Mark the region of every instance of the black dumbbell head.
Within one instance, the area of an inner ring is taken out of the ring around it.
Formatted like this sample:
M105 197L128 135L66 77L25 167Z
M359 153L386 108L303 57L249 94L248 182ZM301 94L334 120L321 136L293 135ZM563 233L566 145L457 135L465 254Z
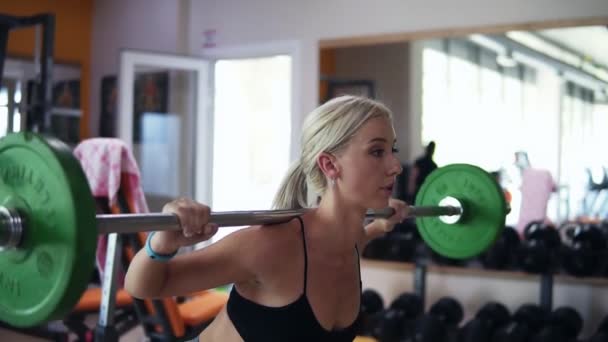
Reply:
M484 320L490 322L495 327L501 326L507 323L510 319L510 313L506 306L500 303L496 302L488 302L478 311L475 317L479 319Z
M545 242L550 249L555 249L562 245L561 244L561 238L559 234L559 231L552 225L545 225L544 230L544 235L543 240L544 238Z
M505 241L511 246L518 245L520 242L520 237L517 231L514 227L509 226L505 226L505 227L502 234Z
M430 315L422 315L416 322L413 335L411 341L420 342L427 342L444 341L447 334L447 328L445 324L438 318Z
M544 225L543 221L542 221L536 220L538 221L532 221L527 224L524 229L524 233L523 235L526 240L531 240L535 239L540 238L542 234L542 230L544 229Z
M608 246L608 241L607 243L606 238L598 225L591 224L584 226L584 229L580 231L579 235L575 235L573 239L573 243L582 246L580 247L588 248L594 251L601 251L605 250Z
M463 316L463 309L460 303L454 299L450 297L444 297L435 302L431 307L429 311L430 315L437 317L448 325L456 325L462 320Z
M475 318L466 323L459 333L460 337L460 342L471 342L490 341L496 330L507 323L508 323L510 316L508 309L502 304L495 302L490 302L482 306L480 310L476 313Z
M575 338L579 334L581 330L583 325L583 321L579 313L575 309L568 307L559 307L552 312L549 318L549 324L558 327L570 338Z
M591 276L598 272L601 272L601 264L603 261L600 254L589 248L582 248L579 246L563 246L561 254L562 266L565 271L570 274L579 277Z
M421 298L417 295L412 293L403 293L396 298L391 304L390 309L394 310L398 310L403 312L406 320L412 319L422 314L423 312L423 306Z
M406 320L404 312L399 310L388 309L377 314L379 318L376 323L372 328L372 336L376 337L381 341L395 341L399 340L402 336L403 332L403 326Z
M507 226L502 231L501 235L489 250L482 254L481 261L484 267L492 269L505 269L509 267L512 261L513 251L516 249L520 242L518 233L514 228Z
M548 318L549 312L545 309L537 305L533 304L525 304L520 307L516 311L513 316L513 320L519 323L524 323L530 326L531 330L536 330L540 329L544 325Z
M590 276L597 273L602 274L606 264L607 241L599 226L591 224L570 224L565 227L566 242L563 248L562 255L562 266L568 273L577 276Z
M368 315L371 315L380 311L384 309L384 302L382 298L378 292L374 290L370 289L365 289L361 295L361 313Z

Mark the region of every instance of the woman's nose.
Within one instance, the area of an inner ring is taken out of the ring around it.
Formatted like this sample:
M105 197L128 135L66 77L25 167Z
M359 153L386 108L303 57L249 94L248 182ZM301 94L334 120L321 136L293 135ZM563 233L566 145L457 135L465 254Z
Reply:
M402 172L403 168L401 164L401 163L397 157L393 155L392 157L391 164L389 171L392 176L392 174L396 175L400 174Z

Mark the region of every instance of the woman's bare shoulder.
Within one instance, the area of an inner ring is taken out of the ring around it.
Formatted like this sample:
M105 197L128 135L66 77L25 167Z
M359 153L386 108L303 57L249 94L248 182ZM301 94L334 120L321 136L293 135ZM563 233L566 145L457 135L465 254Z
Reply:
M269 225L252 226L237 232L239 234L238 239L243 248L250 249L248 253L249 260L251 267L255 269L258 274L262 273L288 263L294 255L294 247L298 244L302 244L302 240L299 221L296 218L287 222L277 224Z

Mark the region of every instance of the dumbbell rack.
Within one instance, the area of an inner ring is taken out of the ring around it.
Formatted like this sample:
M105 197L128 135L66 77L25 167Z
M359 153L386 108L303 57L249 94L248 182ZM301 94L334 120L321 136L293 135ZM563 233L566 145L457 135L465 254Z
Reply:
M540 278L539 305L550 311L552 310L553 290L553 274L546 273L548 274L542 274ZM414 276L414 285L413 283L414 292L422 299L423 305L425 304L426 288L427 264L422 261L418 261L415 263Z
M427 283L426 281L428 272L450 275L481 276L488 277L502 277L524 279L532 279L539 276L539 296L538 294L539 305L550 310L553 308L553 291L555 279L573 283L585 283L590 285L603 286L608 286L608 278L591 277L581 278L563 274L537 274L508 270L493 270L472 266L452 266L436 265L426 259L418 260L414 263L389 261L382 261L367 259L362 259L362 267L367 268L392 270L401 271L408 271L413 273L413 290L425 303Z

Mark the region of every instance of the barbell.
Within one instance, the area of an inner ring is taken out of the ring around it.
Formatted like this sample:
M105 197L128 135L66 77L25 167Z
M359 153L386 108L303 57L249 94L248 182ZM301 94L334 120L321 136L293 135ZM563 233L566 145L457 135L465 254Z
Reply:
M97 235L102 234L181 229L176 215L154 213L148 214L96 215L95 201L82 168L68 146L56 139L29 132L22 132L8 135L0 140L0 321L19 327L31 327L65 316L76 304L87 286L94 268ZM437 169L429 175L417 195L416 205L410 208L411 215L416 217L417 225L422 237L431 248L443 255L455 258L469 258L482 252L494 243L504 225L507 209L502 191L490 174L475 166L464 164L454 164ZM291 210L212 212L209 221L222 226L236 226L280 223L305 213L308 209ZM394 213L392 208L366 212L367 218L387 218Z

